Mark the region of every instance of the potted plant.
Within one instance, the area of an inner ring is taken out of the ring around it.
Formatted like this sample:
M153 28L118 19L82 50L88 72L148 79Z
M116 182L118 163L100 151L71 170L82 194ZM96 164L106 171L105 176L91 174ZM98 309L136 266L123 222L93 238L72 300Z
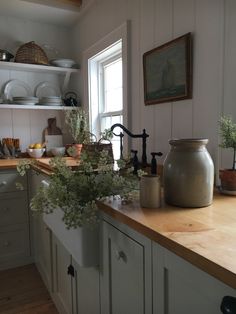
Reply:
M222 141L220 146L223 148L230 148L233 150L233 154L232 167L233 168L220 170L221 189L224 191L229 192L236 191L236 123L234 123L231 117L222 116L220 120L220 133Z
M78 107L75 107L71 110L66 110L65 113L65 123L68 125L70 133L74 141L73 145L67 145L69 146L68 150L68 154L74 157L79 157L83 144L89 142L90 136L90 135L87 116L85 112L85 111Z

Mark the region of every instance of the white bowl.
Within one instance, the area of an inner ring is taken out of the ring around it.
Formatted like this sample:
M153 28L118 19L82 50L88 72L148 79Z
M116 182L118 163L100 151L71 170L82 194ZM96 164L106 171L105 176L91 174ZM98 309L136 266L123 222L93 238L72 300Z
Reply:
M74 60L70 59L53 59L55 60L51 60L50 63L55 66L69 68L73 67L76 63Z
M55 148L51 148L50 150L53 156L64 156L65 154L65 147L53 147Z
M30 157L37 158L41 158L44 152L45 152L45 148L35 149L29 149L28 147L27 152L28 153Z

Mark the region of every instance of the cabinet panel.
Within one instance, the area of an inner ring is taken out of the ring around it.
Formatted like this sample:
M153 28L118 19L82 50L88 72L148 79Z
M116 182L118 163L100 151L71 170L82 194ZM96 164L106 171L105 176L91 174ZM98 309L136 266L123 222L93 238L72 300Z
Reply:
M113 226L106 222L103 222L102 230L102 249L103 253L102 264L102 279L101 294L102 298L101 303L102 307L100 311L104 314L134 314L151 313L151 294L149 294L151 287L151 281L149 281L149 276L151 276L151 264L149 260L149 254L148 250L143 243L138 242L126 234L117 229Z
M73 258L72 263L74 270L74 276L72 280L73 302L73 314L100 314L99 285L99 267L92 267L88 268L86 267L82 267L76 263Z
M27 193L25 192L17 192L15 193L6 193L0 194L0 226L4 226L21 223L24 223L28 221L28 210Z
M42 216L35 216L33 219L33 225L34 239L33 243L34 253L34 257L36 265L41 275L43 280L49 291L51 291L52 287L52 234L51 232L44 223L42 219Z
M72 313L72 283L71 276L67 274L68 268L72 261L71 256L62 244L58 240L54 235L53 238L53 285L52 296L60 312L67 314Z
M18 182L22 184L22 188L23 190L27 189L27 180L26 176L23 177L19 175L16 171L9 171L7 172L1 171L0 176L0 193L5 192L12 192L19 191L16 186L16 182Z
M200 314L221 314L220 307L221 302L224 295L236 295L236 291L209 275L194 266L186 261L167 250L156 244L154 244L154 261L153 265L154 275L154 314L166 314L164 313L173 314Z
M25 224L18 224L20 225L16 225L5 228L3 226L0 230L0 262L4 262L9 261L9 263L13 260L17 261L18 258L27 257L29 257L30 253L29 242L29 237L28 226Z

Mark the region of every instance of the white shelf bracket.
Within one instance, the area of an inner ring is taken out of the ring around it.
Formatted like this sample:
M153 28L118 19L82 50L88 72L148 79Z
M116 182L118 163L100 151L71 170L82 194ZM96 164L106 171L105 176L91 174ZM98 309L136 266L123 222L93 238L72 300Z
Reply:
M68 87L69 82L71 74L71 72L67 72L65 75L65 76L62 88L62 94L64 94L64 93Z

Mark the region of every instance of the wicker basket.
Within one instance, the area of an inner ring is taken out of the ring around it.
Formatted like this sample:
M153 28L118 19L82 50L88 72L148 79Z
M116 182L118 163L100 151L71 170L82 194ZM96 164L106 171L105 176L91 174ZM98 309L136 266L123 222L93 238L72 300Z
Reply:
M43 49L32 41L33 42L29 42L21 46L18 50L15 57L15 62L21 63L36 64L44 65L48 65L49 63L47 56Z
M110 158L111 162L114 162L113 152L112 148L112 144L110 143L92 142L94 143L84 144L83 143L82 152L85 152L89 158L92 164L97 165L97 164L99 160L99 153L103 151L107 151Z

